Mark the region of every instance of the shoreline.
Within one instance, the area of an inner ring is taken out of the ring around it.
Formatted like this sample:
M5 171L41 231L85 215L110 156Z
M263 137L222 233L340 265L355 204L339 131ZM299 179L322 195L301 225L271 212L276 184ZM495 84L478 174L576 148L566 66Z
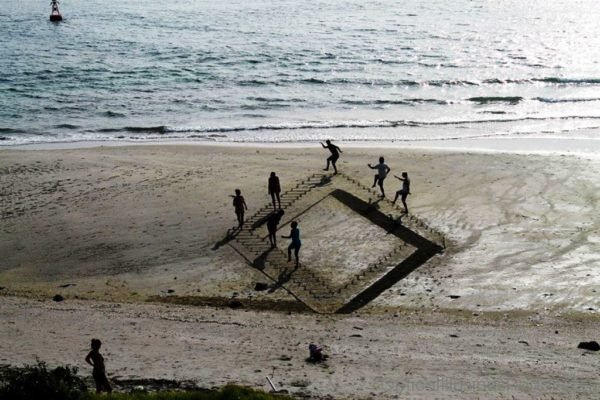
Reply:
M404 150L417 152L464 153L514 154L551 156L564 155L588 158L600 159L600 139L585 138L535 138L502 137L498 138L453 138L434 140L413 139L385 141L374 140L370 141L359 140L353 141L335 141L338 145L356 149L383 149ZM269 148L292 149L310 149L318 146L320 141L286 142L266 142L210 141L206 140L198 141L183 139L157 139L150 141L120 140L108 140L104 141L90 140L59 142L51 142L24 144L0 144L0 151L33 151L79 149L103 147L157 146L197 146L239 148Z

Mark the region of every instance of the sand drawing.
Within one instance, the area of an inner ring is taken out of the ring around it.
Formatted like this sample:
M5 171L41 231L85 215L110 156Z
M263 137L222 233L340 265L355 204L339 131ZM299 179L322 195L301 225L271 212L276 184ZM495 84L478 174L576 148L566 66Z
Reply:
M387 199L380 198L376 192L344 173L332 174L316 173L299 182L291 189L281 194L281 209L286 211L279 228L282 232L287 232L292 221L308 221L303 226L303 235L313 233L319 244L307 258L302 258L299 266L288 260L286 249L272 246L265 225L274 212L271 204L267 204L247 219L242 229L236 232L229 244L253 267L262 271L276 286L288 292L315 312L324 313L349 313L360 308L433 257L442 253L445 246L445 237L414 215L402 213L403 209ZM381 245L380 257L360 257L360 248L352 257L352 265L344 264L338 253L349 249L335 249L335 235L344 234L344 227L357 228L368 236L359 237L355 247ZM310 218L317 208L333 219L340 215L343 222L334 221L335 229L328 229L319 218ZM308 246L303 246L303 251L309 251Z

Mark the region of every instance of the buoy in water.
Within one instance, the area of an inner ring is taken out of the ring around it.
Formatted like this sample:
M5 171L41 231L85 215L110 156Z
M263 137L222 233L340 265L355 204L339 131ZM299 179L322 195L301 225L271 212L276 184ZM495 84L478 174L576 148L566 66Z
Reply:
M58 0L52 0L51 3L52 9L50 17L50 21L57 22L62 21L62 16L58 8Z

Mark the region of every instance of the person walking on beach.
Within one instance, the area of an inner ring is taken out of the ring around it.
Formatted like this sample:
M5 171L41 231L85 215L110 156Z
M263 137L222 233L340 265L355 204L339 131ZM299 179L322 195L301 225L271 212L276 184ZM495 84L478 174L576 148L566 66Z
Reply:
M394 199L392 203L395 204L399 196L401 196L401 200L404 206L404 213L408 214L408 210L406 200L407 197L410 193L410 180L408 176L407 172L402 172L402 177L393 176L403 182L401 190L397 191Z
M271 247L276 247L276 233L278 225L281 219L284 214L283 210L280 209L276 212L272 213L269 217L267 221L267 226Z
M104 359L99 351L102 343L99 339L91 339L91 350L86 357L85 361L93 367L93 378L95 382L96 386L96 393L100 393L104 391L108 393L112 393L112 388L110 384L106 375Z
M331 152L331 156L327 158L327 165L324 171L328 171L330 163L333 167L334 171L334 174L337 174L336 161L339 159L340 153L343 153L341 149L337 146L333 144L332 144L330 140L326 140L326 145L322 143L319 144L321 144L323 148L327 149Z
M378 173L374 177L374 181L372 187L374 187L378 184L380 188L382 193L381 197L385 197L385 193L383 185L384 180L388 174L391 170L384 162L384 157L379 157L379 164L375 166L368 164L371 169L377 169Z
M233 204L237 218L239 226L239 228L241 228L244 222L244 212L248 209L245 201L243 195L242 197L240 189L235 189L235 191L236 195L231 197L233 197Z
M291 243L288 247L288 262L292 261L291 260L291 252L293 248L294 250L295 258L295 262L296 268L299 264L299 252L301 245L300 236L300 232L298 228L298 224L295 220L291 224L291 230L289 236L282 236L282 238L291 239Z
M275 172L271 172L268 182L268 193L270 194L273 204L274 209L277 209L276 204L276 199L278 208L281 208L280 198L280 194L281 190L279 178L277 177Z

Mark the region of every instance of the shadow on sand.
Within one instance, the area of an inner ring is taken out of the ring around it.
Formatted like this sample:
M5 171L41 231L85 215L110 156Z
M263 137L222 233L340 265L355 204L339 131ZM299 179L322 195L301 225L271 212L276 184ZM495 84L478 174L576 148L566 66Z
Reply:
M368 203L343 190L335 190L330 194L335 198L356 212L368 219L374 224L382 228L387 232L394 235L403 241L415 247L416 251L371 285L358 294L342 307L335 312L340 313L350 313L364 306L377 297L383 292L408 275L429 260L433 256L442 252L442 247L402 225L402 216L396 219L379 211L377 205L378 201L374 203Z

